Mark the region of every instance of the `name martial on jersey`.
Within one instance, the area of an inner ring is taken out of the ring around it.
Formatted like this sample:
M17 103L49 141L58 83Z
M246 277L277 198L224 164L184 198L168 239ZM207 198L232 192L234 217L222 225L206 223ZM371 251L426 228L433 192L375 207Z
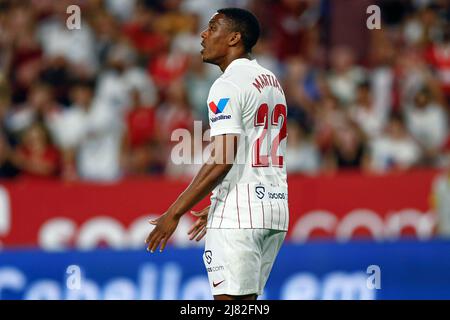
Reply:
M275 76L268 74L261 74L256 78L254 80L253 85L261 94L261 90L262 90L267 86L271 86L277 89L284 95L284 93L281 87L281 86Z
M236 59L228 66L221 77L216 80L211 88L208 99L211 138L216 135L231 134L239 135L239 143L235 161L231 169L220 185L216 187L211 197L211 205L208 220L208 228L259 228L281 230L286 231L289 223L288 194L285 160L287 131L286 126L287 109L284 93L279 82L273 73L259 65L256 60Z

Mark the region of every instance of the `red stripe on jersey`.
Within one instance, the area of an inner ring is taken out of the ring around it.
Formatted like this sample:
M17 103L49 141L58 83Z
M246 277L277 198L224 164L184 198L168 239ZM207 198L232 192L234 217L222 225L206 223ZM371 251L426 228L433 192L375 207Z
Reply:
M271 207L271 229L273 229L273 211L272 204L273 203L269 202Z
M261 205L263 217L263 228L265 228L265 223L264 208L263 203L261 200Z
M229 188L228 186L227 193L227 194L225 198L222 211L221 216L221 220L219 226L220 229L223 219L223 215L227 199L229 192Z
M278 229L280 229L281 215L281 210L279 204L279 202L277 202L278 210L279 219L278 224Z
M236 183L236 192L235 190L236 198L237 213L238 215L238 223L240 229L240 218L239 211L238 196L238 186Z
M287 220L288 222L288 211L287 206L285 202L283 202L283 204L285 211L284 210L285 214L285 218L284 229L287 229L288 225Z
M252 215L250 203L250 197L249 188L249 184L247 184L248 198L249 213L250 215L250 222L251 228L253 228L252 223Z

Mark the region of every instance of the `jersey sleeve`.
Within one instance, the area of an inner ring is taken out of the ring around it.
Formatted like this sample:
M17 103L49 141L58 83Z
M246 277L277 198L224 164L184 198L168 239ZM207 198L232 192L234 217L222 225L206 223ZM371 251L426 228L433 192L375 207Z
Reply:
M210 130L210 137L225 134L240 134L243 132L242 117L242 106L239 95L239 87L228 81L219 80L214 83L210 91L207 102L208 106Z

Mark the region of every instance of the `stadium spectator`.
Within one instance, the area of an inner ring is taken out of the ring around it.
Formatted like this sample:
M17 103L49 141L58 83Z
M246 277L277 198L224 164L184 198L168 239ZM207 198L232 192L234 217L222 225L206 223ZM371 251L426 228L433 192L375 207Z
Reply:
M109 51L113 48L118 40L121 36L126 37L126 36L122 34L126 32L120 29L120 26L116 20L106 10L100 10L95 13L95 18L91 20L92 27L95 33L96 38L95 47L99 63L99 69L101 70L107 67Z
M172 82L180 80L184 75L188 68L189 56L182 52L176 51L176 52L169 50L171 49L167 46L162 52L155 57L156 58L150 61L146 69L153 78L158 89L164 93L167 88Z
M371 49L368 56L368 61L371 68L369 72L367 81L362 84L369 83L369 93L371 102L380 117L387 119L394 105L394 98L398 95L397 92L396 71L395 66L397 50L394 46L394 44L389 38L389 33L384 28L372 34L370 47Z
M6 127L6 117L11 107L11 91L10 87L5 79L0 75L0 132L9 143L12 140Z
M162 31L157 29L156 24L156 18L158 14L150 8L148 8L142 3L138 3L131 18L123 23L122 30L123 30L123 34L130 42L139 54L144 55L150 59L152 59L164 49L168 46L169 38Z
M336 96L341 104L346 107L355 101L358 85L364 82L366 75L363 68L355 64L355 58L353 50L350 47L340 46L331 49L331 70L328 76L328 81L330 89L334 96Z
M438 104L434 101L430 91L428 88L422 88L417 94L414 101L414 105L405 108L407 126L413 137L417 140L424 151L427 160L434 161L442 147L448 134L448 130L447 115L443 107Z
M50 59L55 58L62 57L76 67L71 70L79 76L86 75L91 76L98 70L98 62L95 50L95 35L92 30L86 19L82 20L82 27L78 29L68 29L66 25L67 14L66 11L72 2L65 0L52 2L54 9L53 14L41 22L37 31L37 36L43 50L45 56Z
M191 129L193 119L208 122L206 100L211 82L218 76L218 69L199 62L200 26L205 25L217 8L237 5L235 0L179 0L161 1L134 0L126 2L116 0L94 1L24 1L0 0L0 82L6 83L8 99L0 99L1 130L8 148L12 150L24 131L37 121L49 129L62 157L62 179L77 179L82 174L90 179L114 179L126 175L163 173L173 144L169 143L171 132L177 128ZM295 159L318 153L319 171L348 166L358 168L365 167L364 150L368 151L371 167L384 171L398 168L397 162L414 166L442 167L447 161L446 143L449 132L445 120L449 116L448 55L449 41L447 1L377 1L382 8L383 29L369 31L366 47L369 54L355 59L362 43L336 41L331 34L335 12L328 10L327 0L298 0L268 1L244 0L238 6L250 8L255 12L266 30L253 52L259 63L275 71L284 88L289 109L288 119L300 126L298 140L295 125L291 127L294 144L289 147ZM98 178L79 156L89 154L87 158L98 159L93 153L95 141L104 147L98 149L109 161ZM67 7L71 3L82 7L81 30L66 29ZM406 121L406 129L394 129L389 114L402 113ZM134 146L121 149L123 131L127 126L128 141L143 140ZM156 130L136 124L137 119L149 119L154 115ZM292 170L305 170L303 161L291 160ZM383 161L374 161L374 150L383 154ZM87 87L78 83L87 80L95 82ZM135 99L138 91L141 102L136 106ZM349 118L359 129L348 123ZM54 128L66 124L63 130ZM401 150L392 150L400 144Z
M208 25L209 20L216 10L222 8L229 6L229 0L215 0L213 3L209 0L185 0L180 3L180 7L183 11L191 13L197 15L199 18L199 25L204 26ZM248 0L242 0L240 4L244 6Z
M17 147L13 155L13 162L16 167L20 169L22 176L29 177L35 177L50 178L55 177L59 174L60 168L60 156L58 150L53 145L50 140L50 136L46 128L40 122L34 122L24 130L21 136L19 145Z
M12 151L6 138L2 132L0 130L0 179L12 178L16 176L18 174L18 170L13 163L12 158Z
M124 133L123 142L122 164L127 175L140 175L144 174L155 173L155 169L159 167L162 161L158 161L158 153L155 154L157 144L158 144L156 128L155 109L151 106L147 106L143 104L138 90L132 90L132 99L133 103L126 116L126 129Z
M4 67L5 75L9 74L11 78L12 97L13 103L23 103L26 99L29 89L38 79L41 68L43 51L35 37L34 29L35 25L35 21L33 13L28 7L19 3L15 3L11 8L11 12L4 17L4 29L0 27L2 35L3 49L0 54L1 56L3 52L4 58L9 61Z
M382 110L377 109L371 94L370 87L369 83L366 82L361 84L358 88L356 101L354 105L350 106L349 113L351 120L355 122L364 133L367 137L372 138L379 136L382 132L385 125L385 118Z
M93 98L93 89L88 83L80 82L73 86L71 93L73 104L71 107L52 117L51 125L52 131L61 149L65 150L66 158L65 164L76 163L77 171L78 176L82 179L111 181L117 179L121 176L121 170L120 165L123 124L118 110L114 109L103 100L97 98ZM71 169L67 177L75 178ZM71 154L75 160L71 159Z
M271 9L271 23L273 24L272 37L277 56L281 61L292 55L300 55L306 58L312 58L313 31L317 26L321 12L321 1L314 0L310 1L283 0L274 3Z
M135 147L145 144L155 139L156 132L155 113L153 106L149 106L142 103L140 92L137 90L132 90L132 106L130 107L126 117L126 121L127 129L126 133L127 139L127 145L132 149Z
M339 169L357 169L364 168L367 166L365 141L362 133L356 125L350 121L346 120L343 124L334 129L332 144L330 149L326 155L326 159L327 171Z
M117 0L105 0L105 6L110 13L115 17L116 17L121 21L127 21L131 18L134 11L136 7L137 1L138 0L129 0L125 1Z
M144 69L137 65L135 52L125 41L121 41L114 46L109 52L108 57L108 68L99 74L96 93L96 96L103 104L111 107L113 113L117 112L123 116L126 112L126 108L132 105L132 90L136 89L139 90L142 103L148 106L154 106L158 100L156 89L150 76L146 73Z
M43 83L35 83L31 89L24 104L13 107L8 110L5 120L6 129L10 132L17 138L23 130L29 127L34 123L38 121L42 121L46 123L49 121L53 114L58 113L61 107L55 100L52 87Z
M171 47L171 51L176 52L181 52L185 54L193 56L198 54L202 47L201 46L198 40L198 36L197 31L199 29L198 20L198 16L193 14L189 16L189 21L181 32L175 33L172 39Z
M321 164L320 154L313 140L308 136L297 122L293 121L288 121L287 128L289 138L287 141L286 168L288 173L294 173L315 174L319 172Z
M259 64L266 68L270 70L274 70L276 74L282 75L282 65L275 55L274 52L274 47L272 42L269 37L263 35L258 41L254 48L253 47L252 53Z
M206 126L208 122L208 112L207 99L209 92L209 88L217 77L218 69L204 63L201 60L198 56L192 55L190 57L190 66L185 76L186 93L189 104L193 109L193 113L196 120L203 121L203 125Z
M311 131L313 126L313 117L315 105L319 101L323 94L323 89L321 85L321 79L317 72L300 56L294 56L287 59L287 68L284 83L289 111L288 116L297 120L306 131Z
M420 161L421 153L420 148L410 135L407 130L404 123L403 117L397 113L393 113L389 120L384 134L379 137L372 140L370 147L370 169L379 172L385 172L391 170L400 171L409 169Z
M314 113L314 124L315 140L318 145L319 150L323 153L329 151L332 145L333 141L334 131L338 128L344 126L346 121L346 114L344 110L340 108L337 100L333 95L328 95L323 98L316 106Z
M167 90L166 100L159 106L156 114L158 126L158 132L162 140L166 142L170 141L173 131L180 128L190 130L193 126L193 116L191 108L188 103L186 91L183 81L176 81L171 83Z
M447 103L450 104L450 41L450 23L447 22L447 24L444 29L441 41L436 41L430 46L426 52L426 58L434 70L436 75L439 80L443 93L445 94Z

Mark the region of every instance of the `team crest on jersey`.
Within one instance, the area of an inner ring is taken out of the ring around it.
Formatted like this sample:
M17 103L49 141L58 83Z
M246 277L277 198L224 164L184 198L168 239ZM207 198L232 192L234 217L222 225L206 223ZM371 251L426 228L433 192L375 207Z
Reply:
M216 106L216 104L213 100L209 103L209 107L211 111L215 114L219 114L223 112L223 111L227 105L229 100L229 98L222 98L222 100L221 98Z

